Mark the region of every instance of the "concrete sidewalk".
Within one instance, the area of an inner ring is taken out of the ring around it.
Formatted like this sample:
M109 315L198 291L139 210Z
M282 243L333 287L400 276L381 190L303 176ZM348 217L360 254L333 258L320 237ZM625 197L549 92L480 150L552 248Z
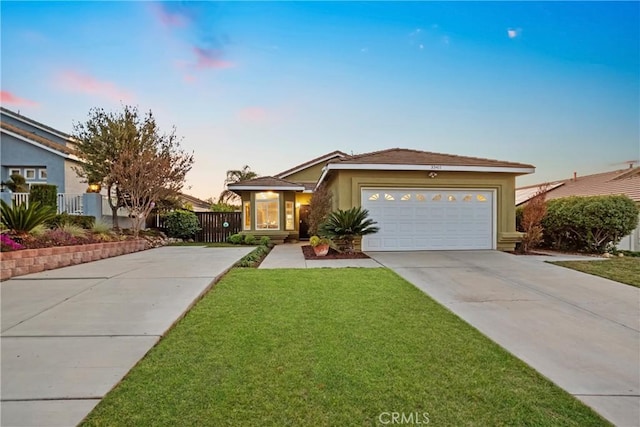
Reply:
M305 260L300 246L308 244L308 242L300 242L300 243L276 245L262 262L259 268L264 269L291 268L331 268L360 267L369 268L382 267L379 263L372 259L334 259L312 260Z
M1 283L1 413L0 426L73 426L78 424L95 406L158 341L161 337L220 276L242 257L251 251L253 247L215 248L191 247L165 247L15 278Z
M516 256L496 251L435 251L431 252L379 252L370 254L378 261L393 270L507 350L618 426L632 427L640 424L640 289L613 281L542 262L559 258L546 256ZM589 262L608 262L603 259Z

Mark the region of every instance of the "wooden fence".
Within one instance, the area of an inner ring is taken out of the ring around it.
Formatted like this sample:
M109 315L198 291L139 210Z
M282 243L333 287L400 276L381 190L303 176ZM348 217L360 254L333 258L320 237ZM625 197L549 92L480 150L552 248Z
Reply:
M201 231L195 234L195 242L204 242L208 243L217 242L226 242L229 236L240 232L242 228L242 212L195 212L200 223Z

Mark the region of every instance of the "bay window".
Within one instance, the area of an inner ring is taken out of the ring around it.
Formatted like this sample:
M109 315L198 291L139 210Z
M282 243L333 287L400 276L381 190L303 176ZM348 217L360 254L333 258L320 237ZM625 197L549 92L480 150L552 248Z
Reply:
M280 229L279 218L279 206L280 208L279 194L272 192L260 192L255 195L256 228L256 230L267 230Z

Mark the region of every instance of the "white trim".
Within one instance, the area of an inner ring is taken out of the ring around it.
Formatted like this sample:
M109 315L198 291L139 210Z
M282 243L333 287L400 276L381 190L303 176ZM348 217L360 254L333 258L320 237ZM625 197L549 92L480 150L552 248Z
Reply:
M45 168L39 168L38 171L38 179L41 180L47 180L47 169ZM43 178L43 172L45 176Z
M9 176L16 174L21 175L22 175L22 170L19 168L9 168ZM13 173L16 172L17 170L17 173Z
M81 161L78 157L72 154L67 154L63 152L54 149L46 146L23 136L6 129L2 128L1 131L2 132L21 140L31 144L37 147L58 155L64 158L77 161Z
M26 181L27 179L32 181L38 179L37 176L36 169L34 168L25 168L24 171L23 177L24 177ZM33 172L33 176L29 177L28 175L28 172Z
M325 167L329 170L397 170L420 171L435 171L433 172L444 171L473 172L489 172L512 173L534 173L536 168L518 167L480 166L436 165L438 164L428 165L392 164L363 164L341 163L330 163Z
M295 169L286 172L286 174L279 174L275 176L278 178L284 178L300 171L314 166L320 163L325 162L331 159L336 158L341 158L345 156L337 153L333 153L333 154L325 156L312 163L305 163L299 167Z
M3 108L2 113L6 115L29 125L66 140L71 141L70 135L67 135L59 131L52 128L46 128L41 124L37 124L33 121L10 111Z
M498 233L497 222L497 189L493 188L461 187L360 187L360 205L362 208L363 196L363 192L366 190L379 191L421 191L440 191L444 192L449 191L467 191L471 192L475 191L482 192L490 192L492 195L492 222L491 226L492 236L492 246L491 250L497 250L497 237Z
M252 185L244 186L237 186L229 185L227 189L234 191L238 190L241 191L243 190L248 191L304 191L305 187L301 186L299 187L289 186L291 187L267 186L250 186Z

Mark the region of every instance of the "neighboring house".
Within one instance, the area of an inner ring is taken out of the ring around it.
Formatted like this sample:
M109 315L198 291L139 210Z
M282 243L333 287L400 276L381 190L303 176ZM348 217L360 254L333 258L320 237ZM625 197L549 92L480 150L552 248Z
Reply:
M86 191L87 185L77 175L73 168L79 164L79 159L73 154L71 137L67 134L57 130L0 106L0 179L5 182L13 174L21 174L29 184L43 183L56 185L59 193L65 193L80 194Z
M626 195L633 200L640 206L640 167L632 167L625 169L584 176L578 176L574 172L574 177L570 179L539 184L518 188L516 192L516 205L521 205L525 203L543 188L546 188L546 199L550 200L572 196L619 195ZM636 251L640 251L640 226L629 235L625 237L616 247L622 249Z
M183 193L179 193L178 198L184 205L189 204L194 212L207 212L211 211L211 203L208 202L187 194Z
M326 184L332 193L334 209L348 209L355 206L365 207L381 229L378 233L363 237L362 249L368 251L490 249L512 250L522 235L515 230L515 176L535 172L534 165L405 149L395 148L386 150L356 155L348 155L339 151L332 152L273 176L257 178L227 185L242 198L243 230L256 236L268 235L275 240L294 240L308 237L305 221L312 192L320 184Z

